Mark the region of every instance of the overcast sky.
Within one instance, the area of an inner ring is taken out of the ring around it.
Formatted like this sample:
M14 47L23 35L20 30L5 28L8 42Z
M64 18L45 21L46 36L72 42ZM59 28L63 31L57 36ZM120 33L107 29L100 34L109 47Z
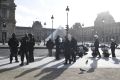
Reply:
M67 6L68 5L70 9L69 14L69 25L70 27L76 22L84 23L85 26L92 26L94 25L94 21L97 16L98 13L106 11L109 11L110 13L114 18L116 22L120 22L120 9L119 11L120 5L120 0L15 0L16 6L17 4L16 11L16 21L17 21L16 25L19 26L26 26L24 27L32 26L34 20L35 21L41 21L42 24L44 24L45 21L47 25L46 26L42 25L45 27L50 28L52 27L52 23L51 18L52 14L54 17L54 28L58 28L60 26L65 27L65 26L67 22L67 15L65 10Z

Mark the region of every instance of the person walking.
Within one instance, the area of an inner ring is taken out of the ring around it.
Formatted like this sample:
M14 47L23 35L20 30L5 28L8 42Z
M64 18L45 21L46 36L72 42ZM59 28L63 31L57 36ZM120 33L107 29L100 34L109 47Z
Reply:
M99 58L101 58L101 55L99 51L99 43L98 36L97 35L93 36L95 37L94 48L95 46L95 55L99 55Z
M26 65L30 64L29 63L29 59L28 48L28 35L26 33L25 36L21 39L20 43L21 41L20 49L21 61L20 67L21 66L25 65L24 64L24 54L26 57L27 62Z
M15 58L15 62L20 62L18 60L18 56L17 58L18 54L17 56L18 50L19 42L17 38L16 37L15 33L13 33L12 36L13 37L9 39L8 43L10 50L11 54L10 52L10 62L11 64L14 56Z
M34 51L35 40L32 34L28 34L28 48L29 58L29 62L34 62L34 55L33 51Z
M46 44L46 46L48 49L49 54L48 55L50 58L52 55L52 50L54 46L54 44L52 40L50 39L49 39Z
M112 54L112 57L116 57L115 53L115 49L118 45L116 43L114 39L111 39L111 46L110 46Z

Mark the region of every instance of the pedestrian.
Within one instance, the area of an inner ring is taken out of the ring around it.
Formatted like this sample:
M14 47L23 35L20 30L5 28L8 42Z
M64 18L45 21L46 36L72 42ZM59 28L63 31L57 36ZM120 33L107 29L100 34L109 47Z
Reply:
M72 36L71 43L71 49L72 61L75 62L76 62L76 57L77 45L77 40L73 37Z
M48 49L49 54L48 55L50 58L52 55L52 50L54 46L54 44L52 40L50 39L49 39L46 44L46 46Z
M24 54L26 57L27 62L26 65L30 64L29 63L29 59L28 48L28 35L26 33L25 36L21 39L20 43L21 41L20 49L21 61L20 67L21 66L25 65L24 64Z
M15 58L15 62L20 62L18 60L18 56L17 58L18 54L17 56L18 50L19 42L17 38L16 37L15 33L13 33L12 36L13 37L9 39L8 43L10 50L11 54L10 52L10 62L11 64L14 56Z
M93 36L95 37L94 48L95 46L95 53L93 54L98 55L99 55L99 58L101 58L101 55L99 51L99 43L98 36L97 35Z
M65 61L64 65L65 63L65 65L68 64L68 60L70 65L71 63L71 44L68 38L66 36L64 44L65 53L64 51Z
M112 54L112 57L116 57L115 53L115 49L118 45L116 43L114 39L111 39L111 46L110 46Z
M59 60L60 58L59 54L60 56L60 37L59 34L55 40L56 50L56 55L55 53L56 60Z
M28 50L29 58L29 62L34 62L34 56L33 52L34 50L35 40L32 34L28 34Z

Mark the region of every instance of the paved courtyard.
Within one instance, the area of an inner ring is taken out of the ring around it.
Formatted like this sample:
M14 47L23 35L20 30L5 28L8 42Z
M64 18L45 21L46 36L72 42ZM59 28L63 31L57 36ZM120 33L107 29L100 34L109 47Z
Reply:
M12 64L9 64L9 58L8 58L10 51L9 53L9 49L0 49L0 80L119 80L120 78L120 53L119 55L120 50L118 48L116 51L117 58L112 58L110 57L109 59L103 58L91 58L91 50L89 50L88 54L82 58L77 57L77 61L74 63L66 65L62 64L64 63L64 58L59 59L61 60L56 61L54 57L49 57L47 56L48 52L47 49L36 49L34 50L35 58L35 62L33 63L28 64L30 65L25 65L22 67L19 66L20 62L18 63L14 63L14 60ZM86 70L84 71L80 71L80 68ZM88 63L86 65L86 62L88 59ZM19 59L20 61L20 56Z

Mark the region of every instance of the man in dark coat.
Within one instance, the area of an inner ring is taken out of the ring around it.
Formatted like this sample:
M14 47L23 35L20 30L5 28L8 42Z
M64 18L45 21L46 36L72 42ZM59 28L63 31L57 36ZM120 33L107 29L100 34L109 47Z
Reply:
M115 49L118 45L115 43L114 39L111 39L112 43L111 41L111 46L110 46L112 54L112 57L116 57L115 53Z
M76 62L76 55L77 43L76 39L73 37L72 36L71 43L71 49L72 61L75 62Z
M58 37L55 39L56 51L56 55L55 53L56 60L59 60L60 58L59 54L60 56L60 36L56 36Z
M100 56L98 57L101 58L101 56L99 50L99 42L97 34L95 37L94 48L95 46L95 54Z
M71 64L71 44L67 37L66 38L64 44L65 53L64 51L65 60L65 63L63 64L67 64L69 60L69 64Z
M21 62L20 66L23 66L24 64L24 55L26 55L27 64L26 62L27 66L29 64L29 60L28 47L28 35L26 33L25 35L21 40L20 52L21 58Z
M52 55L52 50L54 46L54 44L52 40L50 39L49 39L46 44L46 46L48 49L49 54L48 55L50 58Z
M13 33L12 36L13 37L9 39L8 43L10 50L11 54L10 52L10 62L11 64L14 56L15 58L16 62L19 62L17 56L18 50L19 42L16 37L15 33Z
M33 52L34 50L35 40L32 34L28 34L28 48L29 58L29 62L34 62L34 56Z

